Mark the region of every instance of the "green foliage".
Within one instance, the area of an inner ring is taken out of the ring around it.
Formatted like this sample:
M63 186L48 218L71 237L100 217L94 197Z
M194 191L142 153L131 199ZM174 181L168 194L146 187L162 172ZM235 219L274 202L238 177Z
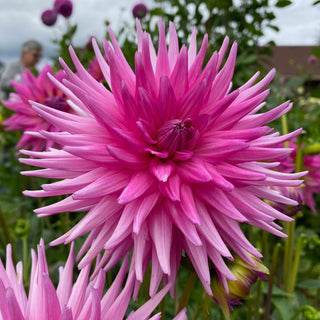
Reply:
M211 1L199 0L194 1L188 0L155 0L155 7L151 8L147 17L141 21L144 29L151 33L153 39L153 43L157 43L158 38L157 29L157 22L159 18L163 19L168 28L169 21L173 21L178 31L178 36L180 45L189 43L191 31L196 25L199 45L202 40L204 34L208 34L209 43L207 53L208 57L211 56L212 52L219 49L226 35L230 38L231 42L235 41L239 44L234 81L235 88L245 82L260 66L260 62L259 57L263 54L271 54L270 50L265 46L261 46L259 41L264 34L265 30L269 28L278 31L278 27L274 24L275 18L271 2L267 0L233 1L235 0L209 0ZM128 23L120 32L120 35L127 35L132 28ZM275 4L279 7L285 7L291 4L291 1L279 1ZM135 43L134 38L127 36L125 49L128 49L128 42ZM124 51L131 54L135 46L131 49Z

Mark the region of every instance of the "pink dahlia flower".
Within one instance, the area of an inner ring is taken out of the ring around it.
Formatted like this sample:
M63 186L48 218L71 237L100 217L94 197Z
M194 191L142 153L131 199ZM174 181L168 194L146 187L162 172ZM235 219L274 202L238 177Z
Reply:
M125 258L118 274L110 288L103 294L106 273L98 269L96 277L88 282L90 270L90 264L82 269L75 283L73 285L74 251L73 243L65 267L61 267L59 271L59 283L56 290L50 279L45 254L44 244L42 240L38 246L38 256L32 250L32 267L29 294L26 294L23 284L23 267L21 262L18 263L15 270L12 260L11 251L11 245L7 245L6 269L0 259L0 320L75 320L123 320L130 300L134 283L133 272L129 272L124 288L120 291L128 269L128 257ZM166 285L155 297L151 299L136 311L128 316L126 320L138 320L147 319L168 291L170 285ZM184 320L188 318L184 309L174 320ZM150 320L160 319L161 314L154 315Z
M93 60L89 61L88 70L87 70L93 78L99 82L101 82L105 81L105 79L102 72L101 68L96 56L94 56Z
M309 172L305 177L304 183L301 188L302 194L303 199L306 204L313 212L317 212L316 206L314 198L314 194L320 194L320 154L315 155L304 155L304 161L303 168Z
M183 250L190 260L207 292L211 295L209 260L222 280L237 280L224 262L224 258L233 260L232 251L251 265L256 265L250 255L257 257L262 256L246 238L238 223L251 224L279 236L285 236L274 220L279 219L290 221L289 217L266 204L263 199L271 200L290 205L297 205L295 201L270 188L270 186L299 186L302 181L295 180L305 173L279 173L272 169L292 151L278 144L297 135L301 130L282 136L265 124L285 114L292 107L288 101L266 112L260 112L270 91L264 90L275 74L274 70L255 85L258 74L238 89L231 91L237 46L234 42L223 67L221 67L228 45L227 37L219 52L214 53L204 68L203 66L208 40L206 35L197 53L196 30L192 33L190 46L179 49L175 27L170 23L168 50L164 26L160 20L158 52L153 47L149 34L143 32L137 21L138 47L135 57L135 73L130 68L113 34L109 29L111 43L104 41L107 63L94 41L95 53L110 91L99 83L83 68L71 47L71 56L77 71L76 75L60 60L69 79L62 84L52 77L54 82L79 107L78 114L68 114L34 102L33 108L47 121L61 129L61 133L41 131L42 136L63 146L62 150L51 150L47 152L23 151L34 159L21 159L22 163L45 168L38 171L23 172L25 174L62 180L43 185L41 191L25 191L25 195L37 197L61 195L68 195L63 201L36 210L40 217L67 211L89 211L82 220L53 244L67 243L84 234L90 232L78 256L85 255L80 263L81 269L104 249L104 254L100 263L106 270L133 249L133 264L138 282L142 282L146 266L152 260L152 273L150 295L154 295L162 278L166 281L175 281Z
M313 212L317 212L316 205L314 198L314 194L320 194L320 154L311 154L313 155L304 154L302 167L307 173L304 178L304 182L301 186L298 191L291 190L287 191L293 194L290 197L297 200L301 204L302 200ZM296 168L295 161L296 161L297 145L291 140L289 144L293 151L288 158L284 159L276 169L283 172L294 172ZM309 147L310 151L312 151L312 147ZM315 147L318 148L318 146Z
M57 127L48 122L37 114L32 108L29 102L30 100L38 102L56 110L69 111L70 108L66 101L66 97L64 93L54 85L47 75L49 73L60 81L65 78L64 72L60 71L54 76L51 66L47 65L40 71L38 77L34 76L27 68L21 76L21 83L13 81L11 81L15 92L11 93L8 101L1 101L5 106L15 112L12 116L3 122L5 129L9 131L16 130L22 131L22 136L16 147L30 149L36 151L40 151L55 145L50 141L44 139L37 134L39 130L58 131ZM33 132L33 134L25 133L28 131Z

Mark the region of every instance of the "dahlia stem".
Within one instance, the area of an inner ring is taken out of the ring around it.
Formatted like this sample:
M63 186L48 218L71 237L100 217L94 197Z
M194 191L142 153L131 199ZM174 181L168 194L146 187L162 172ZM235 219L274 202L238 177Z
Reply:
M281 117L282 133L284 135L288 134L289 130L288 132L288 127L287 114L285 114ZM289 144L288 140L287 142L286 140L284 143L285 148L288 148Z
M174 300L175 308L175 314L177 314L179 309L179 288L178 279L177 277L175 284Z
M212 300L212 299L204 290L204 296L202 310L202 320L210 320L210 307Z
M199 302L196 306L194 313L194 314L191 320L195 320L199 318L198 317L200 309L200 305Z
M29 276L28 267L28 246L27 237L23 237L22 240L23 249L22 247L23 255L23 275L24 283L27 284L29 283L28 274Z
M287 246L286 245L287 253L285 250L285 268L286 266L285 288L289 293L293 292L295 284L297 272L300 259L299 255L300 255L302 243L302 239L299 238L300 240L298 249L298 243L297 241L296 248L296 252L293 258L294 245L295 219L291 222L286 222L288 229L288 237L286 242ZM302 137L300 135L298 138L296 158L296 167L295 171L298 172L302 171L303 163ZM297 250L299 254L297 256Z
M191 272L189 276L186 284L184 289L179 303L178 312L179 312L185 307L186 307L190 298L191 293L197 278L197 274L195 272Z
M293 258L294 243L295 223L295 219L291 222L285 222L285 228L288 236L285 241L284 258L284 271L285 269L284 278L284 289L288 292L290 292L291 285L293 273L293 268L292 270L293 264L292 260ZM298 172L302 171L303 162L302 143L302 139L300 135L298 138L296 158L295 160L296 164L296 168L295 171ZM282 123L283 134L288 134L288 128L286 115L281 117ZM285 142L285 147L288 147L288 142ZM299 263L299 258L296 262ZM295 278L294 281L295 284Z
M6 220L1 209L1 206L0 208L0 222L2 227L5 240L7 244L12 242L11 241L11 240L7 225Z
M247 304L246 320L252 320L253 318L253 303L254 301L252 297L248 300L247 301L246 306Z
M264 262L269 261L268 258L269 258L268 255L268 237L269 233L264 230L262 231L262 235L261 252L262 253L264 260Z
M284 288L288 293L289 291L289 285L292 274L292 261L294 245L294 236L295 224L295 220L294 220L290 222L285 222L287 237L285 241L284 263Z
M269 320L270 316L271 305L272 291L274 282L274 278L276 270L278 260L279 250L281 246L280 242L279 244L278 242L274 248L272 256L272 261L270 273L268 281L268 291L266 299L266 307L265 311L264 320Z
M255 319L259 320L258 319L260 318L260 306L261 290L261 286L262 284L261 279L258 279L257 282L257 290L255 302Z
M166 319L165 313L166 297L166 295L161 301L159 305L159 309L161 313L162 317L160 317L164 320ZM162 282L162 288L164 287L163 280ZM149 300L147 299L149 298L145 299L145 301Z
M297 275L300 258L300 256L304 243L304 234L301 234L298 239L297 241L294 259L292 268L292 272L290 281L289 286L289 293L293 293L295 286Z
M297 146L296 157L295 162L296 160L296 172L301 172L303 168L303 158L302 137L300 134L298 137Z

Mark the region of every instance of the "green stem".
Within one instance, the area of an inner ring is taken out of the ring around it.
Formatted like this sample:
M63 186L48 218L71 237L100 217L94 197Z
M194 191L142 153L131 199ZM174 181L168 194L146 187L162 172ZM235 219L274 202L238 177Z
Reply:
M298 239L297 241L294 259L292 269L292 273L289 285L289 293L293 293L295 286L297 275L300 258L300 256L303 246L304 235L302 233Z
M175 312L177 315L179 308L179 287L178 278L176 280L175 287L174 300L175 308Z
M195 272L191 272L189 276L186 284L184 289L179 303L178 312L180 312L183 308L187 306L193 288L197 278L197 274Z
M6 243L11 243L11 240L7 225L6 220L0 207L0 223L2 227L3 231L3 233Z
M260 301L262 285L261 279L258 279L257 282L257 292L255 302L255 319L258 320L260 317Z
M212 299L204 290L204 295L202 311L202 320L210 320L210 307L212 300Z
M302 171L303 167L303 154L302 141L302 137L300 134L298 137L297 147L296 156L295 162L296 160L296 170L294 171L298 172Z
M29 283L28 274L29 276L28 267L28 246L27 237L23 237L22 239L23 251L23 275L24 283L27 284Z
M11 238L9 232L8 226L6 222L6 220L2 211L0 207L0 224L2 228L4 237L5 239L6 244L12 243ZM17 257L14 248L14 246L12 246L12 257L14 264L17 264Z
M262 237L261 252L264 258L264 262L265 264L267 260L268 262L268 249L267 251L268 247L268 239L269 233L264 230L262 230Z
M285 290L290 293L292 293L294 288L292 286L294 287L296 279L296 275L299 262L299 256L295 255L294 259L295 259L296 263L292 261L293 257L294 245L295 221L294 219L292 222L286 222L286 228L288 236L286 240L285 251L285 283L284 281L285 286ZM300 135L298 138L296 158L296 172L302 171L303 163L302 137ZM302 240L300 240L300 247L302 244ZM300 250L301 252L301 247Z
M279 244L278 242L274 248L272 256L272 261L270 273L268 281L268 291L266 299L266 307L265 311L264 320L268 320L270 317L271 305L272 291L273 287L274 279L275 274L278 260L279 250L281 246L280 242Z
M284 135L288 134L289 131L288 128L287 114L285 114L281 117L282 133ZM289 145L289 143L287 140L284 144L284 145L286 149Z
M314 314L318 313L317 312L317 310L312 307L308 305L304 306L303 306L298 309L293 315L290 320L294 320L297 319L298 315L305 311L309 311L313 313Z
M247 300L247 305L246 320L252 320L253 318L253 299L251 296L250 299Z
M194 313L194 314L191 320L195 320L199 318L198 317L200 311L200 307L199 302L196 306Z
M161 315L161 319L165 320L166 319L165 312L166 297L164 297L161 301L159 305L159 309L161 313L162 317ZM146 298L145 302L147 300ZM162 287L164 286L163 284Z
M292 274L292 262L294 243L294 236L295 224L295 220L294 220L290 222L285 222L285 230L286 228L287 237L285 241L284 256L284 288L288 293L289 291L289 285Z

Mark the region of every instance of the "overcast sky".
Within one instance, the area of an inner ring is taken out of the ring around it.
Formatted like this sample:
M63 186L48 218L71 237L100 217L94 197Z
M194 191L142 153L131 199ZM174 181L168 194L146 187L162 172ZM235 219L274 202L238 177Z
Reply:
M59 16L58 23L53 27L48 27L42 24L40 18L42 11L51 7L54 0L0 0L0 60L6 62L19 56L21 44L28 39L34 38L40 41L44 45L45 49L44 56L50 56L54 50L54 46L51 41L59 36L65 29L64 20ZM80 45L85 44L90 35L95 35L99 40L103 37L106 29L104 23L106 19L110 21L112 28L116 29L120 27L123 21L132 20L131 9L140 0L73 0L74 6L74 11L71 18L71 23L78 23L78 30L75 39L75 44ZM315 45L319 43L320 37L320 6L312 6L313 0L293 0L294 4L284 9L276 10L277 19L277 23L281 31L278 33L267 32L267 39L274 39L278 45ZM153 0L145 0L145 4L151 4Z

